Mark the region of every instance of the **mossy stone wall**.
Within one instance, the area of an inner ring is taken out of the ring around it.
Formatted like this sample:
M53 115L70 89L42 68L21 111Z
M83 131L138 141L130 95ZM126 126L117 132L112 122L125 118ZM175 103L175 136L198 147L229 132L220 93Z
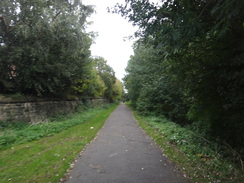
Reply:
M59 114L66 114L72 112L73 112L80 106L84 103L80 100L74 100L72 101L15 101L5 102L7 101L1 102L0 100L0 121L7 121L5 122L17 121L33 123L38 123L46 121L48 117ZM107 101L103 99L94 99L88 101L88 104L98 105Z

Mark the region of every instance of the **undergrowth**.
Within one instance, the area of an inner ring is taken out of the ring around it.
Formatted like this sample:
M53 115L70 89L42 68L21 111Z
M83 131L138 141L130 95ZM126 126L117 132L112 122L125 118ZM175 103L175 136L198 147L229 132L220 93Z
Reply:
M60 115L54 116L50 118L49 122L42 123L30 124L22 122L14 122L8 123L0 121L0 150L2 150L10 147L13 145L21 144L35 140L37 140L44 137L51 136L62 131L78 124L84 123L84 122L95 114L96 114L106 108L108 108L108 105L104 105L102 106L93 108L83 107L78 110L78 112L65 115Z
M241 159L235 151L226 145L220 144L216 142L211 141L205 138L202 133L196 131L192 131L190 127L186 128L180 126L175 123L170 121L163 117L151 116L144 116L137 114L135 111L134 114L139 123L146 132L151 136L152 136L158 145L161 146L164 152L171 160L177 164L179 169L186 175L191 178L194 182L203 183L231 182L234 183L240 182L244 182L244 177L243 164ZM234 163L224 156L227 152L223 152L224 149L232 152L232 158L239 160L238 164Z

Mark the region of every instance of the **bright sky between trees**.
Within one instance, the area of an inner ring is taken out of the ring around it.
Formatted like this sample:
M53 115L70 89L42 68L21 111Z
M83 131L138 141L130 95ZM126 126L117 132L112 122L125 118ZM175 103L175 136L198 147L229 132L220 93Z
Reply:
M132 24L118 14L107 13L107 7L113 7L116 3L120 3L120 4L124 3L124 0L84 0L83 3L87 5L94 5L96 13L92 14L92 15L89 21L93 21L93 24L88 27L88 31L93 31L98 33L98 37L95 39L95 43L91 47L92 56L99 56L103 57L114 70L116 73L116 77L121 81L125 74L125 69L127 65L128 60L130 59L130 55L133 55L133 50L132 48L133 40L126 39L126 37L133 35L137 28L133 27Z

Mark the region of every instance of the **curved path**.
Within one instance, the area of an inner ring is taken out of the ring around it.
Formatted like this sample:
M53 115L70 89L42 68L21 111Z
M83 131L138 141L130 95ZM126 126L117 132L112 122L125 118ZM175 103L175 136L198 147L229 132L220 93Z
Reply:
M74 167L71 171L70 177L67 183L182 183L187 181L175 171L173 166L163 154L159 147L157 147L154 143L141 129L138 125L131 112L126 106L125 104L120 104L110 116L107 120L104 126L100 131L97 137L84 151L81 157L77 161Z

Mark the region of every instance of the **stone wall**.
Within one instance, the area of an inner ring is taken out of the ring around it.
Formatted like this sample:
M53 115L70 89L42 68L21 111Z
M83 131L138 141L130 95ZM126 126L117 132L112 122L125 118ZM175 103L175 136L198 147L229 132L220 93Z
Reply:
M32 101L10 102L0 102L0 121L6 121L10 122L13 121L17 121L33 123L38 123L46 121L48 117L58 114L65 114L71 112L73 112L80 106L84 104L79 100L74 100L76 101ZM103 99L92 99L94 100L89 100L88 103L91 104L97 105L105 102L105 100Z

